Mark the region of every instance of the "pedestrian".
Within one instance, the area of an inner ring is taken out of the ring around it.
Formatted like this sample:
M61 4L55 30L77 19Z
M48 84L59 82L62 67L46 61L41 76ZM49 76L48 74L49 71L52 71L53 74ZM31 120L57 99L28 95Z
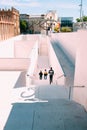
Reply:
M54 69L53 71L52 67L50 67L49 73L49 77L50 85L53 81Z
M47 75L48 75L46 68L44 71L44 79L47 79Z
M39 75L39 79L42 80L43 73L40 69Z

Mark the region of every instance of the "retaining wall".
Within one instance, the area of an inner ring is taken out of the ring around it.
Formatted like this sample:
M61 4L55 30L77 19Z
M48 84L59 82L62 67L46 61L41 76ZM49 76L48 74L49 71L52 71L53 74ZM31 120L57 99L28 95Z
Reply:
M54 76L55 83L59 85L64 85L65 83L65 78L64 73L57 58L52 46L50 42L49 37L48 39L49 53L49 61L50 67L52 67L53 68L55 73Z
M22 70L21 71L27 70L30 64L30 60L26 58L0 58L0 71L7 71L5 70L9 71L13 71L11 70L16 71Z
M76 57L75 72L74 85L78 87L74 87L73 94L73 99L79 103L83 105L84 105L84 106L86 109L87 111L87 30L80 30L78 33L79 41L78 39L79 46L77 50ZM81 87L84 86L86 87Z
M75 62L76 56L76 52L79 45L78 40L79 39L78 34L77 32L73 32L71 33L62 33L52 34L52 39L54 39L54 41L58 41L57 42L60 46L64 52L70 60L74 66Z

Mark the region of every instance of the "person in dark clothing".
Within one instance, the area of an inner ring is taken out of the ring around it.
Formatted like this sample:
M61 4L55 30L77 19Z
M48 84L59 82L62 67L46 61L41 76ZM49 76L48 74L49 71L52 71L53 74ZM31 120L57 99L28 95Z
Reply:
M39 75L39 79L42 80L43 73L40 69Z
M49 71L49 75L50 85L53 81L54 69L53 71L52 66Z
M46 68L44 71L44 79L47 79L47 75L48 75Z

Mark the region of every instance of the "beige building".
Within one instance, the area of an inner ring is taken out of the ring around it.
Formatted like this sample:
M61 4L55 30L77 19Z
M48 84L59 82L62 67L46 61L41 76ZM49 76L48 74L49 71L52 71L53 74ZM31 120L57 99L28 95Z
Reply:
M57 18L58 19L56 11L52 10L49 11L45 14L38 15L34 15L20 14L20 19L22 20L26 20L28 22L29 28L29 33L46 33L46 30L49 30L51 27L51 30L54 30L54 27L57 22Z
M49 10L45 16L45 19L54 20L56 22L58 19L57 12L54 10Z
M12 7L10 11L10 9L6 10L2 9L1 11L0 9L0 40L5 40L12 37L20 34L19 21L19 11Z
M46 23L45 21L45 25L49 28L50 26L50 30L54 32L54 28L58 23L58 18L56 10L49 10L46 15L45 18L47 21Z

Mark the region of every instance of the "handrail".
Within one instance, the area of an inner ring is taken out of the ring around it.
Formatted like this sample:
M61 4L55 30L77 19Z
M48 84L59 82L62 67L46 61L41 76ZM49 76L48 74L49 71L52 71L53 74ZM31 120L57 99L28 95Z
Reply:
M63 74L61 75L58 77L57 77L55 81L57 85L57 80L63 77L67 77L65 76L67 75Z
M70 86L69 89L69 99L70 101L71 97L72 88L77 87L77 88L80 87L82 88L86 86L82 85L78 85L76 86Z
M71 86L74 87L86 87L83 85L77 85L75 86Z
M28 74L27 73L27 77L30 77L28 78L33 79L33 76L32 76Z
M65 76L67 75L63 74L58 77L56 78L58 79L64 77L62 76L67 77Z

